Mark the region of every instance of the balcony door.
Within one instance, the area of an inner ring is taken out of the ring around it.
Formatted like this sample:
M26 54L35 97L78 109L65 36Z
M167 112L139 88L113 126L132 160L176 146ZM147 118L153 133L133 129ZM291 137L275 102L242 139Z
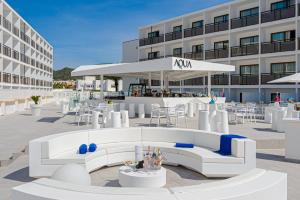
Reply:
M202 28L203 26L203 20L201 20L199 21L193 22L192 24L192 28Z
M259 40L259 36L255 35L257 36L246 37L244 38L240 38L240 46L244 46L248 45L257 44Z
M159 51L155 51L157 52L149 52L148 54L148 58L149 60L158 58L159 56Z
M258 76L259 72L259 67L256 63L255 65L244 65L240 66L240 75L243 76Z
M173 32L181 32L182 30L182 25L178 26L173 27Z
M203 44L199 44L201 45L193 45L192 48L192 52L195 53L201 53L203 50Z
M272 11L282 9L287 8L291 6L293 4L291 0L285 0L277 2L271 4L271 9Z
M287 75L292 74L296 72L295 62L289 62L287 63L272 63L271 66L271 74L276 75Z
M240 11L240 17L256 16L259 14L259 8L257 7L253 7L255 8L252 8Z
M292 31L288 31L273 33L271 35L271 40L272 42L285 41L294 41L296 36L295 35L295 30L290 30Z
M227 13L226 15L218 16L214 18L214 23L218 24L217 23L227 22L229 20L229 16Z
M228 49L229 45L228 39L227 41L223 41L217 42L214 43L214 49Z
M148 38L160 37L159 36L159 31L152 31L154 32L149 32L148 34Z
M174 48L173 51L173 56L178 57L182 57L182 48Z

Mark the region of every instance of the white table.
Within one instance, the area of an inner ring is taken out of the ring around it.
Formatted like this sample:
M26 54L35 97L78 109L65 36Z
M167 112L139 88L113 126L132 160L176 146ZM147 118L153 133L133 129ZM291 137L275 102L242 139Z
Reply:
M160 170L149 170L147 171L143 169L135 170L130 167L126 166L122 166L119 170L119 184L123 187L143 187L156 188L164 186L166 183L166 169L162 167L161 168Z

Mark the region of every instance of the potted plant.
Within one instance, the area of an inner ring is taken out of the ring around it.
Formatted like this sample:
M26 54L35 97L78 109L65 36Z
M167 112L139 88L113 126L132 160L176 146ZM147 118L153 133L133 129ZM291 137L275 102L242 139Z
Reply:
M32 101L33 99L34 104L31 105L31 111L33 116L40 116L41 110L41 105L39 103L40 96L31 96Z

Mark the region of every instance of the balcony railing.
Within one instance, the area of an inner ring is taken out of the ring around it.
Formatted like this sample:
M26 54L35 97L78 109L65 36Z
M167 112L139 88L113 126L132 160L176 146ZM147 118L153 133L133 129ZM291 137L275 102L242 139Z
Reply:
M196 78L185 80L184 81L184 85L187 86L195 86L202 85L205 83L203 82L204 78L202 77L198 77L200 78Z
M221 74L219 75L215 75L211 76L211 84L214 85L228 85L229 83L229 76L226 74Z
M246 75L235 74L231 75L231 85L258 85L259 83L259 76L257 75Z
M4 17L3 18L3 24L4 28L5 28L10 31L11 31L11 27L12 27L11 23Z
M177 32L173 32L167 33L165 35L165 41L168 41L180 39L182 38L182 31L175 31Z
M17 60L19 60L19 52L15 50L13 50L13 58Z
M288 73L278 74L262 73L261 76L261 84L268 84L268 82L274 80L287 76L294 74L295 73ZM285 83L288 84L292 84L290 83Z
M205 26L205 31L206 35L207 33L211 33L215 32L224 31L229 29L229 22L227 21L223 22L222 22L207 24Z
M17 75L12 75L12 83L15 84L19 84L19 76Z
M167 54L169 55L165 55L165 57L175 57L182 58L183 57L182 54Z
M294 51L296 47L295 42L295 40L292 40L288 41L284 41L270 42L266 42L261 44L261 52L262 54L269 53L281 52L290 51Z
M254 55L259 53L259 44L249 44L251 45L247 45L231 47L231 57L242 56L250 55Z
M139 40L139 44L140 46L144 46L154 44L160 43L164 42L164 35L161 35L157 37L144 38Z
M11 48L5 45L3 45L3 54L9 57L11 57Z
M149 58L141 58L140 61L144 61L157 59L164 58L164 56L157 56L159 57Z
M196 27L192 28L189 28L184 30L184 37L187 38L185 37L190 37L199 35L203 35L203 27Z
M21 78L21 84L24 85L29 85L30 83L30 78L28 77L23 76L19 77Z
M196 60L203 60L204 59L203 52L186 52L188 53L184 53L184 58Z
M11 83L11 75L12 74L8 73L3 72L3 82L6 83Z
M223 58L227 58L229 53L228 49L214 49L212 50L206 50L205 53L205 59L214 59Z
M35 79L33 78L31 78L31 85L34 86L35 86Z
M30 58L24 54L23 53L20 54L21 56L20 55L21 59L20 58L21 62L28 64L30 64Z
M292 5L286 8L273 10L266 11L261 13L261 23L271 22L274 21L288 18L295 17L295 5Z
M22 40L29 44L30 44L31 40L29 36L28 36L22 31L21 30L20 35Z
M252 16L248 16L242 17L231 19L231 29L233 29L243 27L254 25L258 24L259 22L259 15L254 15Z

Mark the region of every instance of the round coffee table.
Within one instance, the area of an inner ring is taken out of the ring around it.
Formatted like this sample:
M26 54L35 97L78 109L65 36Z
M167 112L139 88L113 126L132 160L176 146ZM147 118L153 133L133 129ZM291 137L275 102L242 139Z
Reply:
M147 170L141 169L137 170L127 166L121 166L119 170L119 184L123 187L161 187L165 185L166 183L166 169L162 167L158 170Z

